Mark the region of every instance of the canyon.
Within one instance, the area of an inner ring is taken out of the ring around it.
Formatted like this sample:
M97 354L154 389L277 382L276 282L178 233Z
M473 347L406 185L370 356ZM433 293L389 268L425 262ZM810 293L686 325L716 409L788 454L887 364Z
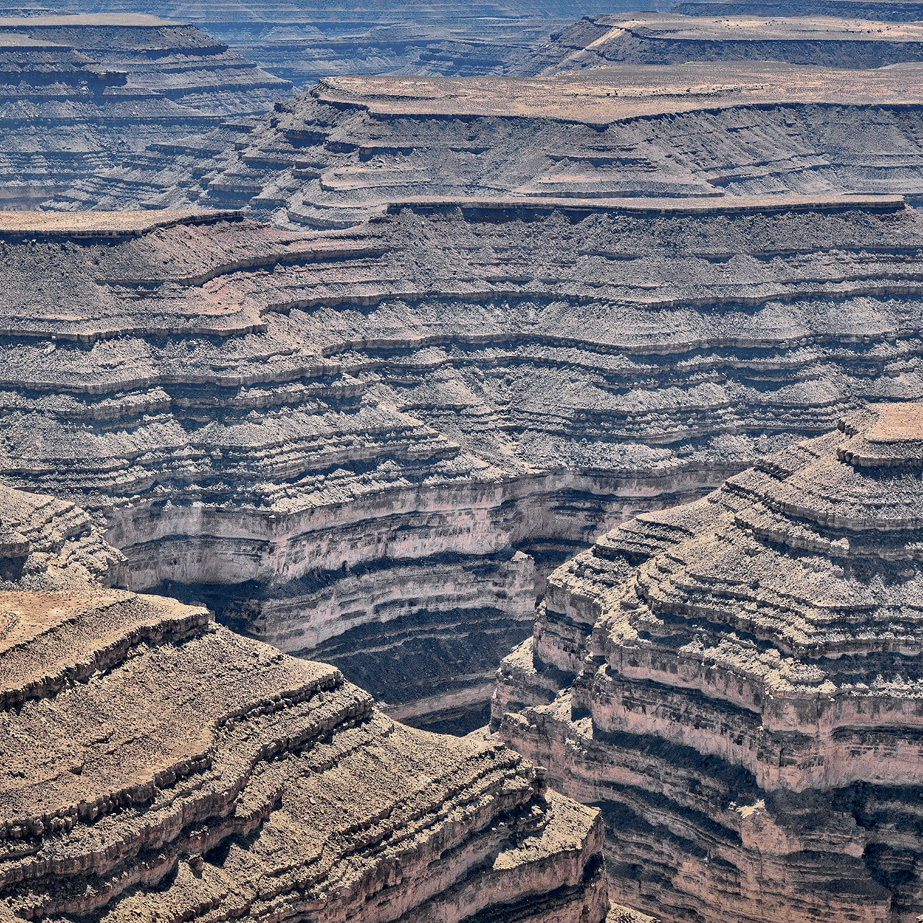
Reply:
M258 114L291 92L291 84L264 71L193 27L177 25L152 16L99 15L95 16L47 16L0 17L0 202L6 207L28 208L56 196L66 197L74 182L115 170L124 170L132 157L140 156L151 175L170 166L169 154L153 148L188 134L211 134L216 151L223 150L229 136L221 127L226 119Z
M703 500L662 512L646 513L606 534L549 576L531 637L503 662L494 699L493 727L526 757L549 767L551 785L601 809L606 825L608 866L612 898L666 919L736 923L772 920L916 923L923 903L919 801L920 651L916 644L919 597L919 499L923 413L919 405L876 404L844 417L832 434L763 457ZM614 17L583 21L584 42L563 40L549 52L550 69L535 61L535 73L549 74L617 60L657 62L734 56L706 26L651 16L627 24ZM708 4L715 15L751 12L761 4ZM745 40L739 23L723 23L734 42ZM780 39L765 25L755 27L761 42Z
M553 573L531 637L503 663L494 704L502 738L545 766L560 789L601 807L606 821L610 880L614 897L674 920L916 921L923 896L920 868L920 610L920 470L923 465L923 406L884 404L846 416L832 433L767 456L702 500L661 513L644 514L608 533Z
M71 503L3 488L0 553L0 920L11 922L42 919L204 921L273 917L311 921L490 921L601 923L608 914L600 851L601 829L596 812L547 790L541 773L495 740L441 737L401 726L376 710L368 694L345 682L336 668L292 658L216 626L206 609L111 587L125 575L125 561L103 538L89 516Z
M53 207L68 209L159 207L235 208L282 227L324 229L351 227L408 199L510 199L526 202L543 198L706 198L792 194L899 194L916 203L923 197L923 84L920 64L861 71L796 66L772 62L724 62L665 66L621 65L543 78L342 77L326 79L309 93L278 103L272 113L238 129L231 144L226 133L178 139L168 147L173 166L165 169L161 155L80 179Z
M148 0L54 0L53 9L79 13L155 14L178 22L193 24L273 73L306 88L322 78L340 74L419 73L470 75L502 72L510 55L545 41L550 33L566 27L584 14L598 12L598 3L581 0L484 0L463 4L445 2L411 3L406 0L371 0L360 7L345 1L322 3L317 0L261 0L244 4L230 0L206 0L192 4L172 0L158 5ZM5 8L30 15L48 10L48 0L9 0ZM617 0L616 8L631 8L629 0Z
M212 607L221 622L283 649L334 663L399 719L430 727L468 730L484 722L497 664L527 636L546 573L609 526L639 512L696 498L771 450L830 428L843 412L863 402L921 397L923 226L918 213L895 197L727 199L713 203L547 201L541 204L420 202L336 235L285 231L230 213L7 213L0 217L0 335L5 361L0 383L0 475L8 485L72 500L96 516L128 562L130 589L163 592Z
M288 921L406 923L917 923L923 908L919 635L923 379L923 7L914 0L824 0L807 15L784 0L710 0L659 12L588 8L579 0L481 0L473 5L217 3L151 8L139 0L63 0L55 12L26 0L0 17L0 441L0 920Z

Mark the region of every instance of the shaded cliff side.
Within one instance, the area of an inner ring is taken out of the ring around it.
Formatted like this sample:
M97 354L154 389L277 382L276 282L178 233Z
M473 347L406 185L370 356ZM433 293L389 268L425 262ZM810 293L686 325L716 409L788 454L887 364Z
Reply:
M923 607L920 555L923 410L919 404L883 405L848 416L834 432L765 458L700 501L662 513L643 515L608 534L552 574L532 637L503 663L494 705L503 738L548 767L553 783L583 801L600 806L606 819L609 869L615 898L681 921L854 921L910 923L923 911L920 731L923 671L919 624Z

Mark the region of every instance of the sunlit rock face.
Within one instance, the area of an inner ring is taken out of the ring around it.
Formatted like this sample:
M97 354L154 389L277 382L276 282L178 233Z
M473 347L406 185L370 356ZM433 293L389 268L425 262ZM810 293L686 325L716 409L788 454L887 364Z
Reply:
M923 4L916 0L819 0L811 6L811 15L885 22L914 22L923 21ZM704 0L700 2L690 0L670 6L673 12L693 16L802 16L805 12L804 6L796 0Z
M606 535L553 574L531 638L503 663L494 705L502 736L528 757L545 764L554 783L578 799L601 806L607 821L607 849L615 899L680 920L915 921L923 909L920 807L923 767L919 729L923 714L923 651L919 642L923 594L920 551L923 534L923 406L885 404L849 415L829 434L769 456L701 500L663 513L645 514Z
M622 197L712 199L724 196L871 194L901 194L916 202L923 196L923 64L909 64L869 71L797 66L777 62L735 61L667 65L621 65L537 78L332 77L256 120L176 138L167 146L124 158L118 169L90 174L45 204L62 210L183 207L241 208L252 216L286 227L334 228L354 226L408 200L442 198L468 201L501 198L528 203L550 197L604 200Z
M79 502L95 516L127 559L125 582L133 591L157 590L211 606L221 622L291 652L331 661L403 720L461 730L483 722L500 659L528 636L546 574L601 532L635 514L695 499L769 451L831 427L859 402L919 396L923 229L917 212L895 199L785 199L712 205L554 203L527 209L496 203L462 208L438 202L399 210L355 230L328 236L286 232L226 214L5 215L0 228L4 285L0 298L3 356L0 471L12 484Z
M596 812L546 790L542 775L497 741L443 737L403 727L378 711L367 693L347 683L336 668L293 658L216 626L206 609L111 587L122 578L123 558L103 540L91 517L69 502L4 488L0 488L0 919L6 921L193 921L280 919L310 923L518 920L601 923L608 908L600 854L602 829Z
M784 61L792 64L850 68L874 68L923 60L923 26L917 22L877 22L864 16L853 19L816 15L814 10L800 10L789 17L746 12L724 14L710 7L710 15L688 4L683 8L694 15L643 12L620 15L592 15L553 35L547 44L510 63L509 72L527 75L549 75L618 63L669 65L697 61Z

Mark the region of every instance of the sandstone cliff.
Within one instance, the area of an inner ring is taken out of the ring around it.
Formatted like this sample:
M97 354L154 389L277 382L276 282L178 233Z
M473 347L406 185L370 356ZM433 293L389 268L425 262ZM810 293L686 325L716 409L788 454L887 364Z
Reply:
M884 405L846 417L835 432L769 456L704 499L663 513L645 514L604 536L553 574L531 638L503 663L494 706L502 736L529 758L541 761L562 790L603 808L610 876L615 899L683 921L915 921L923 909L920 724L923 674L919 619L923 608L920 566L923 411L919 404Z
M241 125L234 136L176 139L165 149L173 159L168 170L159 146L148 160L130 161L117 170L89 177L54 207L105 208L200 205L239 208L283 226L338 227L354 225L395 203L414 197L483 198L508 197L527 201L548 196L576 198L645 197L711 198L724 195L805 194L904 194L916 201L923 196L923 66L914 64L868 72L746 62L663 66L626 66L543 79L345 78L325 80L310 93L284 103L249 127Z
M205 609L101 586L118 578L121 560L80 510L67 503L1 487L0 543L0 920L203 921L272 919L323 923L521 920L530 923L602 923L607 905L600 854L601 826L595 812L546 790L539 774L498 742L446 738L402 727L376 710L369 697L330 666L293 659L215 626Z
M77 500L107 525L109 537L128 559L127 579L134 590L165 589L213 605L221 621L286 649L332 661L402 717L427 724L477 725L501 657L527 636L545 573L603 529L633 514L694 498L775 447L824 430L860 401L919 397L923 223L898 200L786 200L690 205L672 203L418 204L336 236L294 234L222 214L151 213L108 215L7 214L0 219L0 340L4 353L0 471L12 484Z

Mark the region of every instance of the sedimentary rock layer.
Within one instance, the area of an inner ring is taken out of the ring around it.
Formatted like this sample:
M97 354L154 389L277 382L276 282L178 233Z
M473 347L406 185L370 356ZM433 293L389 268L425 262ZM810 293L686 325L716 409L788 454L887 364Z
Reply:
M895 199L776 199L704 205L663 202L420 204L399 209L356 230L324 236L282 231L225 214L0 215L2 347L0 470L13 484L77 500L105 522L110 539L127 557L131 589L163 588L212 605L222 621L291 651L331 660L402 716L424 723L479 721L499 659L528 634L545 573L602 529L635 513L696 497L774 446L822 431L858 401L920 397L923 228L918 214Z
M566 792L602 807L607 823L609 867L615 898L672 918L708 921L844 920L910 923L923 911L920 724L923 678L919 623L923 609L920 554L923 406L885 404L848 416L834 432L767 457L699 502L640 517L609 533L552 574L532 637L503 663L494 707L503 738L549 768L550 778Z
M598 12L597 3L581 0L483 0L462 4L440 0L426 4L377 0L361 4L312 0L254 0L245 6L226 0L207 0L191 4L175 0L163 4L147 0L56 0L54 7L79 13L135 11L194 23L274 73L307 87L322 77L338 74L396 73L481 74L501 71L511 53L544 42L552 31L563 28L586 13ZM48 8L44 0L8 0L7 5L26 10ZM606 9L631 9L630 0L617 0Z
M773 16L800 17L809 12L813 16L828 16L837 18L892 22L923 22L923 4L918 0L815 0L808 11L799 0L703 0L699 2L689 0L672 6L671 11L685 15L696 16Z
M61 590L76 585L83 588L88 584L118 585L125 582L124 557L104 539L97 525L86 512L71 502L0 486L0 590Z
M119 557L72 505L3 488L0 545L0 883L1 920L162 921L280 919L322 923L522 920L531 923L603 923L607 904L600 853L602 828L596 812L545 790L541 774L497 742L445 738L401 726L374 709L368 694L348 684L334 667L299 660L215 626L207 610L162 598L102 587L118 570Z
M292 85L263 71L195 28L169 23L153 16L40 16L25 18L0 17L0 200L8 206L30 206L56 195L66 195L74 181L128 170L139 153L155 142L169 142L179 136L209 134L213 150L223 150L233 142L233 129L219 127L223 117L262 112L288 93ZM151 176L171 168L167 149L147 154L144 163Z
M242 128L234 140L192 138L159 145L118 171L93 177L55 202L55 207L70 208L201 205L247 208L252 214L288 226L349 226L407 197L491 198L592 197L715 197L725 195L875 193L923 197L923 69L919 64L873 71L840 71L775 64L740 63L662 67L626 66L550 79L339 78L325 81L310 93L285 103L249 131Z
M37 41L69 47L109 69L124 72L133 86L143 88L205 114L226 116L261 113L291 89L289 82L264 70L197 28L150 15L121 14L43 15L20 17L0 17L0 34L22 35Z
M531 50L509 64L509 72L526 75L552 74L619 63L670 64L698 61L766 60L833 67L872 68L923 60L923 25L915 22L880 22L812 15L787 18L745 15L686 16L674 13L643 13L626 16L592 15L553 35L544 48Z

